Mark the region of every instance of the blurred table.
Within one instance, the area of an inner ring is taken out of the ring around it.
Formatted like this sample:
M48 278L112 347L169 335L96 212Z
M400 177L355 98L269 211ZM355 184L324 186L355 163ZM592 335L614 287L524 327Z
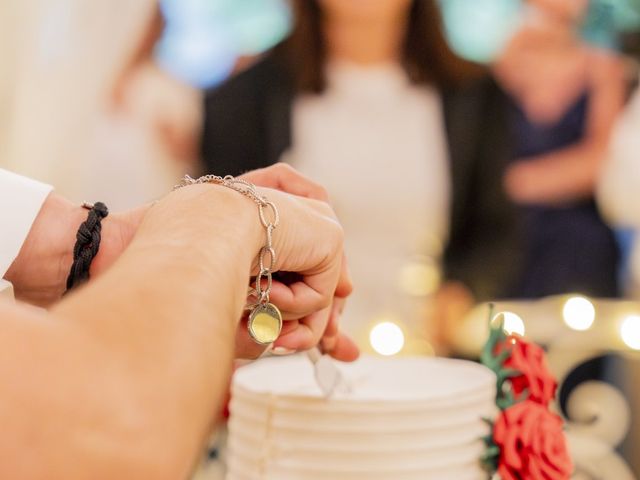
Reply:
M207 462L203 465L192 479L193 480L224 480L225 476L225 469L222 461L218 460Z

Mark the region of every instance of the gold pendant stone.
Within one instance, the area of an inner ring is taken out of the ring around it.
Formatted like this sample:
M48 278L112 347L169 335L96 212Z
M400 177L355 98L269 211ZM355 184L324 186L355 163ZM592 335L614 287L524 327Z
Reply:
M256 343L263 345L268 345L274 342L280 334L283 322L281 313L277 307L270 303L262 305L258 305L251 313L248 320L248 329L251 336Z

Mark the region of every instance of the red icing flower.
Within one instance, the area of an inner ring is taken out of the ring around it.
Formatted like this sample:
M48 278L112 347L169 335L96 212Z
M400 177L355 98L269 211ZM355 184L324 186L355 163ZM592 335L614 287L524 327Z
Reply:
M501 413L496 422L494 429L494 440L501 450L499 461L498 472L502 480L565 480L570 478L573 468L563 431L563 422L560 417L550 412L543 405L527 400L511 407Z
M504 364L504 368L516 370L522 374L509 379L517 399L523 391L528 390L528 399L546 406L556 397L557 381L547 366L544 349L535 344L529 343L521 337L513 335L508 337L503 345L498 347L500 351L509 347L511 354Z

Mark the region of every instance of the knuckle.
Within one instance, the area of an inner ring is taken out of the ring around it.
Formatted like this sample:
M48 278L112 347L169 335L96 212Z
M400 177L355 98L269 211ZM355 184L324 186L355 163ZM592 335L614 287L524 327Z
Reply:
M332 295L327 291L322 291L317 293L313 301L308 304L308 308L304 309L307 311L302 312L305 316L308 315L314 314L321 311L326 309L331 306L332 300Z
M335 220L326 221L323 238L321 243L323 252L322 257L322 265L329 266L339 265L343 254L345 238L345 233L343 227Z
M288 163L282 162L278 162L273 165L273 168L281 169L287 171L294 171L294 168L290 165Z
M296 171L292 166L286 163L282 162L278 162L271 167L274 171L280 172L283 174L288 174L295 173Z
M314 334L313 338L309 338L302 341L301 342L300 346L300 350L308 350L314 347L318 344L319 340L315 340L315 336Z
M332 222L332 239L335 246L340 248L340 252L342 251L342 247L345 241L345 233L344 228L337 220Z
M322 328L312 329L312 333L309 339L309 344L307 348L312 348L319 344L321 341L324 333Z
M333 297L333 296L332 292L326 291L324 291L320 297L318 303L318 311L324 310L328 308L332 305Z

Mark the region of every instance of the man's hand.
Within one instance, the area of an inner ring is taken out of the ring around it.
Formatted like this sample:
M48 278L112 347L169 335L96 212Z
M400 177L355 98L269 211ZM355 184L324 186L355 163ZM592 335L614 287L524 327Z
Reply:
M277 191L266 195L280 207L280 203L294 207L288 210L282 207L283 223L275 232L276 240L287 235L301 235L299 239L291 239L277 249L281 262L277 269L288 272L297 271L299 276L292 282L274 281L271 300L282 309L286 321L281 335L274 345L282 350L293 351L309 348L319 343L323 350L338 359L348 361L358 358L358 350L354 343L339 331L339 320L346 298L353 290L343 253L336 264L339 271L336 285L326 286L327 272L311 271L302 273L295 269L305 264L304 256L293 257L292 243L300 244L300 239L319 250L336 245L322 245L320 240L311 236L313 221L317 222L317 228L327 231L335 230L337 236L341 236L342 232L327 201L328 197L324 189L283 163L272 167L252 172L241 177L251 183L299 196L298 200L283 195L281 202L275 198ZM13 284L19 300L42 307L48 307L61 298L65 290L66 280L71 267L76 233L80 225L88 217L86 210L53 193L46 200L19 255L5 276ZM98 254L92 263L90 273L92 278L98 276L112 265L130 244L151 206L147 205L124 213L112 213L102 221L102 238ZM259 355L264 350L250 339L245 325L241 325L238 332L237 345L237 356L251 358ZM308 217L311 211L313 219L308 229L301 228L300 222L293 222L300 231L283 233L289 216ZM328 287L334 293L325 306L321 292L325 292ZM341 237L336 239L342 253Z
M66 287L66 282L73 260L73 250L79 225L87 219L87 210L66 200L53 192L44 203L18 256L4 277L13 284L17 299L41 307L47 307L62 297ZM102 221L102 237L99 251L91 266L91 275L96 275L108 268L120 255L130 242L148 207L141 208L122 214L111 214Z

